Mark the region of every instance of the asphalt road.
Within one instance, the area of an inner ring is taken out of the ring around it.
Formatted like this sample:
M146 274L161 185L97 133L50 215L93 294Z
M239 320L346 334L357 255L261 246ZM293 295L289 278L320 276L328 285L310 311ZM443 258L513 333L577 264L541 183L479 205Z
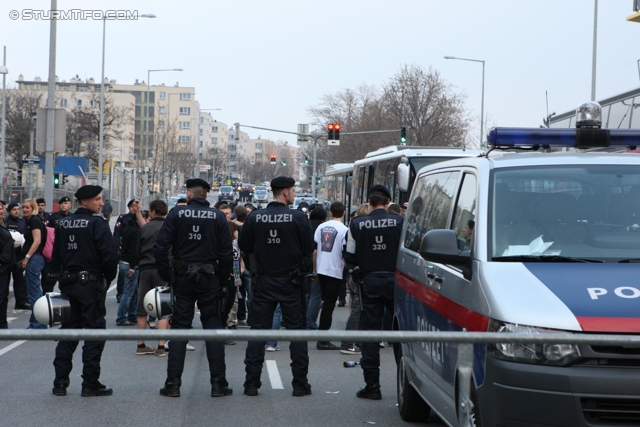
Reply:
M292 397L291 377L288 343L279 343L283 351L267 353L259 397L243 396L245 341L226 347L227 378L235 393L230 397L210 398L209 374L204 342L191 342L197 350L187 353L180 398L160 397L159 390L165 381L167 359L153 355L140 356L135 354L136 342L108 341L103 354L101 381L114 388L114 395L107 397L81 397L81 343L75 355L70 387L66 397L53 396L51 390L54 377L53 361L56 342L38 341L0 342L0 378L1 426L103 426L126 425L150 426L155 425L288 426L348 426L365 425L388 426L413 425L445 425L433 415L429 424L412 424L401 421L396 405L395 378L396 366L390 346L381 350L381 381L383 398L380 402L358 399L354 393L364 385L361 368L343 368L343 361L357 360L357 356L342 355L337 351L318 351L313 342L309 343L310 368L308 377L314 394L304 397ZM29 311L9 310L10 328L27 328ZM110 290L107 300L107 328L115 328L116 299L114 290ZM349 309L336 307L333 327L343 330ZM201 328L197 315L193 328Z

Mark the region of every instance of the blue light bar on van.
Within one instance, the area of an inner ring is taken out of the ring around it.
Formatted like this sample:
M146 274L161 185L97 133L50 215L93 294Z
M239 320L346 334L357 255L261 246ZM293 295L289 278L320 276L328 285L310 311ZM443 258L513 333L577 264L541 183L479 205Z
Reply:
M491 129L488 135L488 145L494 148L518 148L571 147L584 149L591 148L617 146L629 147L633 149L640 144L640 130L630 129L605 129L583 128L578 129L538 128L508 128L498 127Z

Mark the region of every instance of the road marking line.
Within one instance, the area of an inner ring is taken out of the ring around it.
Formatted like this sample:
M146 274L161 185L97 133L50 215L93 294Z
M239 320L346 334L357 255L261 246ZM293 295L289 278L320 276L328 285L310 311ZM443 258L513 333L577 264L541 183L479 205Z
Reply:
M110 292L117 287L117 283L116 283L112 285L111 285L109 289L108 288L107 293Z
M14 320L18 319L18 317L7 317L7 322L12 322Z
M268 371L269 377L271 383L272 389L284 389L281 379L277 366L276 360L266 360L266 366Z
M0 350L0 356L1 356L15 348L27 342L26 340L20 340L22 341L17 341Z

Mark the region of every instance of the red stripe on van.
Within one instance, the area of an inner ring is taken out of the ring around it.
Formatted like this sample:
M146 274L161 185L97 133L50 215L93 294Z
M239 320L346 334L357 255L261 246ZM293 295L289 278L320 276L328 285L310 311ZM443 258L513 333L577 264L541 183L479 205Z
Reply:
M427 286L422 284L397 270L395 280L397 285L424 305L428 307L454 323L470 332L487 332L488 328L489 318L471 310L439 294Z
M576 317L584 332L606 332L610 333L614 332L627 333L636 333L640 332L640 318L621 318L599 317Z

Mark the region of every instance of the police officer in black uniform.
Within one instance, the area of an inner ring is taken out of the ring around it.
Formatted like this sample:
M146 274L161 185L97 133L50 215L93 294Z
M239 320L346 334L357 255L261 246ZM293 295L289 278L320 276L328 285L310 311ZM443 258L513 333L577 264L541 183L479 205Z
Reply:
M75 194L80 206L75 213L59 221L56 231L52 260L52 270L59 273L61 293L70 300L70 314L68 320L63 320L62 329L106 329L105 314L106 316L105 301L108 284L116 277L117 257L116 250L108 223L99 212L103 204L100 186L84 185ZM82 396L106 396L112 394L112 389L100 383L100 363L105 341L85 341L83 348L83 371ZM69 385L69 375L72 369L73 354L79 341L61 341L57 344L54 362L56 376L53 388L53 395L64 396Z
M201 179L191 179L186 181L188 202L186 206L175 206L166 217L163 225L158 234L153 250L159 276L173 287L174 301L171 324L172 329L191 329L194 315L194 306L196 302L200 311L203 329L224 329L220 316L231 308L228 304L229 299L232 305L235 292L234 284L231 279L233 272L233 259L232 242L228 224L224 213L217 209L211 207L206 198L210 188L209 184ZM211 379L211 397L220 397L233 394L226 380L225 351L223 341L206 341L206 347ZM179 397L187 342L182 340L172 340L168 359L167 378L164 387L159 391L162 396ZM170 263L169 250L173 255L173 268ZM224 301L223 294L232 296Z
M369 190L369 203L373 209L369 215L355 218L350 223L345 260L349 269L357 266L363 281L361 290L362 308L359 330L382 330L385 307L392 314L394 301L394 280L403 220L401 216L389 214L386 209L391 199L390 193L384 186L376 185ZM356 393L358 397L376 400L380 400L381 396L379 379L380 373L379 343L367 342L362 344L361 366L363 370L366 386Z
M55 229L60 221L61 220L68 217L71 213L71 207L72 205L70 197L64 196L59 201L59 211L52 213L46 226ZM57 281L57 276L48 274L43 269L42 276L43 295L49 292L53 292Z
M129 212L124 214L119 215L114 226L113 237L117 250L120 251L122 234L125 227L132 219L136 217L136 212L135 214L136 207L131 208L136 202L140 203L136 199L132 199L127 203L127 207L129 210ZM125 279L123 275L118 275L118 278L116 290L116 299L119 304L123 293L124 287L124 279Z
M295 182L293 178L281 176L270 181L275 199L263 210L252 212L246 220L239 237L239 247L248 256L255 255L258 279L254 284L253 298L249 313L249 322L252 329L271 329L274 312L279 302L282 310L283 321L289 329L305 329L304 294L302 283L305 274L312 271L313 238L310 223L306 215L299 211L289 209L295 198L294 188ZM303 396L311 394L311 387L308 382L307 377L309 360L308 355L307 342L293 341L290 345L291 365L293 376L293 396ZM245 364L246 378L244 385L244 395L256 396L261 385L260 379L265 353L265 342L249 341L246 352Z

